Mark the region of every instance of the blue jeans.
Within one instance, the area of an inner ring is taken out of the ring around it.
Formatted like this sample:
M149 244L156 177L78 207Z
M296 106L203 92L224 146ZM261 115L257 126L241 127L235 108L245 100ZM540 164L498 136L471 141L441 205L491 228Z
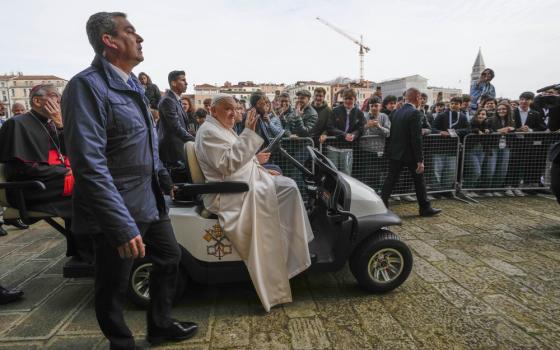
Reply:
M504 181L507 173L510 155L510 149L506 147L507 148L500 148L489 150L483 170L483 177L482 181L485 188L502 188L504 185Z
M456 167L456 163L457 159L456 155L438 154L433 154L434 183L431 188L436 191L454 189L454 178Z
M463 188L468 189L472 189L480 187L480 181L482 173L482 169L484 162L485 156L483 148L481 144L475 144L473 147L465 150L465 160L463 176Z

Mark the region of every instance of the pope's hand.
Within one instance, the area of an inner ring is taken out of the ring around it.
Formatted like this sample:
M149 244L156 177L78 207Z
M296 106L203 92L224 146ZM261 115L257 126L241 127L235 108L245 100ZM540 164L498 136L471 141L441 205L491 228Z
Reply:
M251 129L251 130L255 131L256 127L257 119L258 121L258 116L255 108L251 108L247 114L246 120L245 123L245 128Z
M270 175L274 176L278 176L281 175L278 171L270 169L267 169Z
M270 157L271 154L272 153L263 151L264 152L260 152L256 155L257 159L261 165L267 163Z

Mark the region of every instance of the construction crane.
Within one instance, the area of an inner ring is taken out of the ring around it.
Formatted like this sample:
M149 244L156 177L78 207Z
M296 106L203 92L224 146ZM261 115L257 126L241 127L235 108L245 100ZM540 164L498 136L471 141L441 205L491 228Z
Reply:
M345 37L349 39L353 42L359 46L360 66L360 70L359 75L360 79L360 83L364 81L363 74L364 76L364 54L370 51L370 48L363 44L363 38L361 34L359 41L348 34L339 28L319 17L316 17L317 20L324 24Z

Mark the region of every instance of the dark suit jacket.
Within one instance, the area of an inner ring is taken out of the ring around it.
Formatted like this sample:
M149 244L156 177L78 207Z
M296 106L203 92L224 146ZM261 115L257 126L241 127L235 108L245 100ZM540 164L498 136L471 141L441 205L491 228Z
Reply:
M463 137L470 132L468 119L464 113L460 112L459 113L458 121L457 119L455 124L452 128L449 124L449 110L447 110L437 115L437 116L432 124L432 132L437 133L442 131L446 131L451 128L454 129L459 137Z
M535 110L529 109L528 115L525 124L522 124L519 108L515 108L513 111L515 124L516 129L520 128L524 125L527 125L531 130L536 131L545 131L547 127L541 114L541 113Z
M355 140L362 135L366 122L365 117L362 111L355 107L350 111L350 117L349 128L347 132L344 131L346 126L346 108L342 105L343 106L338 106L332 110L332 113L329 120L327 124L327 130L329 136L336 136L342 140L344 140L344 136L348 133L355 134Z
M417 163L423 161L422 142L422 134L421 127L422 113L416 109L413 105L407 103L401 108L393 112L391 116L390 143L388 155L390 159L397 160L407 160L412 159Z
M166 163L175 163L179 161L185 163L184 148L184 143L188 141L194 141L194 137L187 132L187 125L188 117L183 110L180 102L172 91L168 91L166 95L162 99L158 107L160 117L158 133L159 139L159 151L160 159Z

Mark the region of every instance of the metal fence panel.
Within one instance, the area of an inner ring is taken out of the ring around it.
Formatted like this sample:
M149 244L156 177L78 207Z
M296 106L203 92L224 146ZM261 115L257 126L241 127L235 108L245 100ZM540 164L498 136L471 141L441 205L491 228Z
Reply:
M281 140L280 146L291 156L313 173L313 166L307 146L315 147L312 138L296 137L292 138L285 138ZM307 198L307 192L305 189L304 177L301 171L295 167L292 163L277 151L275 151L271 157L271 162L277 165L281 168L283 175L292 178L297 184L300 191L304 198Z
M546 177L549 164L547 166L547 156L548 150L553 143L560 141L560 134L547 132L531 132L529 133L514 133L503 135L497 133L485 135L470 134L465 137L462 157L463 163L460 181L460 189L470 191L484 191L516 189L542 189L548 187Z
M320 151L328 157L338 169L358 179L380 193L388 171L388 164L387 151L390 146L389 139L379 135L364 135L354 142L349 142L330 136L320 147ZM452 192L455 188L458 166L459 138L445 137L438 135L428 135L423 137L423 149L425 160L425 179L428 192ZM393 196L415 194L413 182L408 170L404 169L393 191Z

